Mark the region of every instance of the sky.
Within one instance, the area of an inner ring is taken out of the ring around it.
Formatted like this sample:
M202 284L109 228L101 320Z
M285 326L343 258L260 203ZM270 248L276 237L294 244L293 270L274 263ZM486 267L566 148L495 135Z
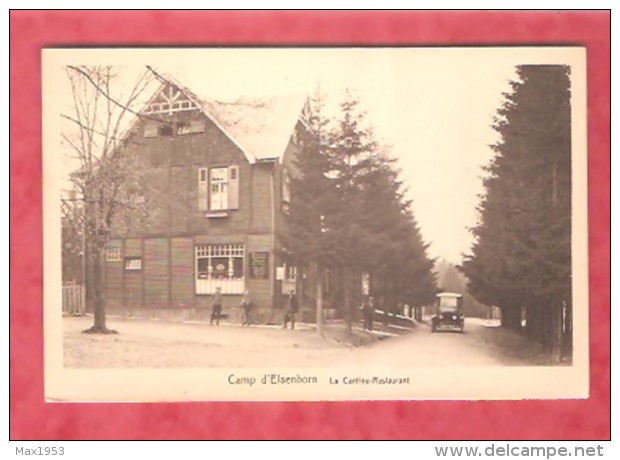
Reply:
M222 100L276 95L286 93L312 93L319 84L329 104L337 104L347 87L358 97L378 140L391 147L391 155L397 158L404 184L424 240L429 246L429 256L457 264L462 261L462 255L470 252L473 241L469 229L478 222L477 207L482 192L483 166L488 164L494 154L489 146L498 141L498 135L492 128L493 119L504 98L503 93L510 90L509 81L515 78L515 66L519 64L563 62L551 49L495 48L314 48L238 49L135 50L54 50L56 55L44 57L44 68L51 69L43 78L67 80L57 64L62 63L86 64L105 62L121 66L129 74L148 65L174 75L188 87L201 86L201 95ZM54 90L58 98L70 103L68 88L59 82Z

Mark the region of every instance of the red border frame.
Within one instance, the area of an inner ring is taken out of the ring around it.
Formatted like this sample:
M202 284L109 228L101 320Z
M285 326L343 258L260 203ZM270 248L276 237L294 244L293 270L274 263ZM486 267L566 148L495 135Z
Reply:
M496 439L610 439L610 328L610 304L610 12L430 12L369 12L177 11L11 11L10 16L10 165L11 297L10 320L10 439L276 439ZM590 322L597 325L596 334L591 334L591 398L583 400L493 402L228 403L96 404L45 404L43 394L41 138L41 75L40 52L44 46L85 45L139 46L317 44L392 45L485 45L574 44L587 46L589 182ZM445 432L446 420L450 420L451 431Z

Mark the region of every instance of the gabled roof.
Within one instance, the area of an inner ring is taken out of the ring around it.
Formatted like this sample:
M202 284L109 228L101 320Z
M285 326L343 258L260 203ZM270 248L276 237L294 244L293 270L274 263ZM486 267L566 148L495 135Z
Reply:
M294 129L302 114L307 98L305 94L291 94L259 99L255 98L250 99L246 98L225 102L200 96L179 82L175 77L157 72L155 73L162 81L160 88L156 91L155 96L168 84L174 85L202 110L204 114L212 120L243 152L250 163L265 160L276 160L281 161ZM208 80L203 84L208 84Z
M249 152L257 161L275 158L281 160L296 125L299 120L305 100L297 95L271 97L267 99L240 100L233 102L205 102L205 112L216 118L219 122L241 146L243 150Z

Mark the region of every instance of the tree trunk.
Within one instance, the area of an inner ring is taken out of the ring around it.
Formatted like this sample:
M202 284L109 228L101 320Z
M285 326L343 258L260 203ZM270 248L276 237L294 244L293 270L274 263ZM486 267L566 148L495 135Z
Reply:
M513 305L501 306L501 326L515 331L520 332L521 328L521 315L520 308Z
M526 328L526 332L527 336L533 340L540 341L541 339L541 316L539 307L535 305L530 305L527 307Z
M565 313L563 328L563 350L562 354L564 358L572 359L572 303L567 303L564 308L565 308Z
M522 308L519 306L514 308L514 317L513 330L519 333L522 333L522 326L523 328L522 319Z
M315 279L316 293L316 317L317 331L321 337L323 334L323 279L322 272L320 268L318 263L314 262L313 265L313 275Z
M353 322L351 305L352 305L351 299L350 270L346 265L343 269L344 298L344 303L346 323L346 330L350 333L352 330L352 322Z
M550 350L550 358L553 363L558 363L561 361L562 349L562 309L556 302L550 307L551 319Z
M90 246L86 237L84 237L83 250L84 253L83 258L83 270L85 297L85 311L89 313L94 313L94 304L92 268L92 260Z
M510 322L509 309L505 306L501 306L500 309L501 313L500 318L500 323L501 327L509 328Z
M545 299L545 305L541 312L541 324L540 337L543 348L546 353L551 353L552 345L553 326L552 323L552 314L550 304Z
M389 282L386 281L384 288L384 294L382 300L383 320L383 324L384 328L387 328L389 324L390 296L389 295L390 291L390 287Z
M105 259L104 255L105 247L97 247L93 249L93 285L94 307L94 323L92 327L82 332L85 333L104 334L117 333L115 331L108 329L106 324L105 301L105 282L104 277L105 273L104 268Z

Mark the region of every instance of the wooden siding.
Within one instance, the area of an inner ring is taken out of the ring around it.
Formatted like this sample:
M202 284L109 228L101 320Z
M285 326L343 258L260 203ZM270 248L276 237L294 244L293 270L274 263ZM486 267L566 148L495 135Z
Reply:
M124 298L125 306L129 308L138 308L143 306L143 273L144 265L142 265L142 270L136 271L127 271L124 266L122 267L124 278L124 284L125 288L124 293ZM133 238L125 240L125 257L142 257L142 240L138 238Z
M159 308L169 306L169 262L168 239L164 238L150 238L144 240L144 258L143 262L144 282L144 303L146 308Z
M256 232L268 232L272 231L273 220L272 213L272 176L273 164L256 164L253 169L251 201L252 211L251 231Z
M145 222L140 226L152 234L160 234L168 232L169 228L169 223L168 208L170 192L167 182L169 177L168 168L165 167L149 168L145 173L152 202L157 203L157 205L153 205L149 208L148 216Z
M197 198L194 200L189 199L191 181L197 182L197 174L192 176L190 167L172 166L170 172L170 178L171 182L169 198L170 198L170 232L173 234L181 234L188 231L189 217L193 209L197 207L198 202Z
M251 167L242 151L204 115L197 112L179 112L168 118L174 123L199 119L205 123L205 131L190 134L144 138L143 127L139 125L132 134L126 148L125 154L138 157L142 163L148 182L148 192L156 204L149 212L149 218L146 224L131 228L123 224L122 219L117 219L113 231L114 236L143 236L186 235L208 233L214 228L219 229L224 226L227 232L233 229L246 232L250 226L251 187ZM207 212L198 209L198 168L209 168L222 166L238 166L239 189L238 208L229 211L228 217L218 220L205 217Z
M112 307L112 308L121 307L123 302L123 275L122 277L123 261L117 262L105 262L106 292L106 305Z
M272 299L272 285L274 278L274 262L273 239L271 235L253 235L248 235L246 250L246 285L250 292L258 312L260 312L259 317L261 321L269 321L271 312L273 306ZM250 260L250 254L256 251L265 251L269 252L269 279L250 279L250 270L249 264Z
M294 175L298 174L296 166L296 160L300 147L293 142L292 137L288 143L281 163L277 165L274 175L274 201L275 203L274 230L276 234L283 234L286 230L286 222L285 218L282 198L283 184L283 176L285 169L289 174ZM295 128L301 137L301 131L305 129L302 123L298 122Z
M171 306L185 308L194 306L194 246L191 238L171 238L171 252L170 256L171 262Z
M116 227L112 234L125 239L123 256L142 256L142 271L124 271L124 261L106 264L106 272L109 276L108 291L113 298L129 307L161 308L210 310L210 295L195 295L194 250L195 244L245 243L245 271L246 283L256 306L256 320L263 322L280 320L279 312L274 314L274 306L280 306L279 284L275 280L275 267L281 263L276 257L274 231L282 231L284 227L281 200L281 176L283 168L291 167L296 148L290 141L282 163L261 163L250 165L241 150L204 115L197 112L177 112L170 120L179 121L205 120L205 131L188 134L145 138L140 124L132 135L135 142L127 142L127 153L139 156L143 161L145 174L149 175L148 191L158 204L157 208L152 210L146 225ZM198 208L198 172L200 168L222 167L238 165L239 209L229 210L225 217L207 217L207 212ZM256 251L269 252L269 279L251 279L249 269L250 254ZM239 309L240 295L224 296L224 312L232 314Z
M129 238L125 240L125 248L124 255L125 257L136 256L142 256L142 240L139 238Z
M112 308L117 308L122 306L123 298L123 279L122 275L123 261L123 244L122 240L112 240L107 243L107 248L120 248L121 252L121 261L107 261L107 256L104 252L105 276L106 287L105 291L106 305Z

